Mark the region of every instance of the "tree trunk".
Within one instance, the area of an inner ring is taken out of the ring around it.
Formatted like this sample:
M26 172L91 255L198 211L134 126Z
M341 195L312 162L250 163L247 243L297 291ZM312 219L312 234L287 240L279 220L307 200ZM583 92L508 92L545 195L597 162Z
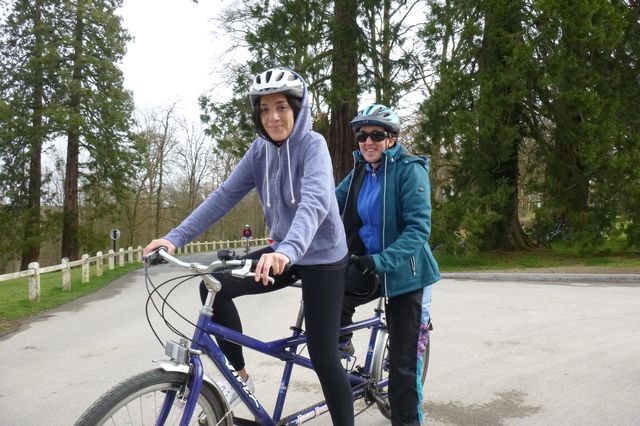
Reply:
M588 204L588 179L580 159L578 151L583 140L576 140L575 135L581 135L582 120L573 105L565 105L558 110L563 111L569 111L573 113L570 117L563 113L556 115L556 126L554 132L554 148L547 172L548 183L547 188L553 207L554 205L553 219L574 212L581 212L586 211Z
M160 235L161 231L160 223L161 225L162 202L164 186L163 182L164 178L164 163L168 153L172 148L171 133L171 118L176 105L174 102L167 111L164 118L163 125L163 133L160 140L158 150L158 161L157 165L158 171L158 184L155 196L155 209L154 232L155 238Z
M80 258L79 231L79 207L78 194L79 172L80 128L82 119L81 112L82 67L81 60L83 53L83 19L84 1L79 1L77 5L74 35L73 72L71 84L69 108L70 112L67 134L68 139L67 150L66 170L64 184L63 218L62 257L66 257L70 260L76 260Z
M484 36L479 61L479 69L481 76L480 104L485 118L481 120L479 142L481 155L486 155L485 176L480 179L482 192L487 191L486 196L493 198L492 205L500 216L485 242L487 248L498 248L511 250L528 248L529 244L520 224L518 214L518 204L519 166L518 162L519 150L523 137L518 130L522 115L522 99L517 95L520 76L514 75L510 63L521 37L520 3L509 0L497 0L486 3ZM503 195L498 195L506 187L508 200L502 200Z
M332 71L331 80L332 84L331 107L331 118L328 144L333 163L334 176L336 183L340 181L353 166L352 152L355 147L355 141L353 133L348 124L357 113L357 91L358 87L357 64L358 58L356 44L358 34L357 15L357 0L336 0L334 12Z
M42 180L41 161L43 138L44 134L43 127L43 114L44 80L42 61L44 50L44 44L42 30L40 29L42 17L42 1L38 0L34 6L34 33L35 41L34 46L35 68L34 72L32 105L33 110L31 130L28 136L30 162L29 173L29 195L23 228L23 243L20 270L26 270L31 262L38 261L40 253L41 195Z

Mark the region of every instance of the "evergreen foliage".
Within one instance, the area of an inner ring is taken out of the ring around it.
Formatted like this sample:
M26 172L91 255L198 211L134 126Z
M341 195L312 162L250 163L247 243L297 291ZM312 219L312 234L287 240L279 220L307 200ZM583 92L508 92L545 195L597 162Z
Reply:
M462 230L475 249L524 248L536 243L521 233L516 196L529 195L541 199L541 206L536 215L537 227L549 230L558 221L566 221L570 227L572 240L586 250L592 250L617 233L624 231L630 244L636 244L637 215L628 206L637 206L638 171L632 164L638 154L638 142L637 111L631 100L639 93L637 41L630 35L638 31L638 7L633 4L596 0L577 2L560 0L534 1L450 1L430 1L430 15L421 35L432 50L427 59L437 74L430 97L422 103L422 130L427 150L435 157L438 171L434 229L443 240L456 230ZM459 207L444 207L450 203Z
M402 142L415 152L430 156L433 203L432 244L458 254L497 249L518 250L530 248L559 221L565 221L569 230L567 244L582 252L600 252L612 239L628 248L640 247L640 110L640 3L605 0L365 0L284 0L265 2L242 0L223 12L217 24L235 41L229 49L248 48L249 59L224 65L226 84L234 89L232 99L224 99L214 90L199 99L208 145L193 133L192 145L170 133L179 120L169 114L149 127L139 120L134 134L133 95L125 90L119 65L130 38L116 12L123 0L0 0L0 233L0 271L19 261L23 270L30 261L37 260L47 239L62 243L61 255L75 258L83 251L105 250L108 228L120 222L130 245L142 244L171 228L225 178L256 135L246 93L253 75L275 65L296 69L309 82L314 128L328 139L337 181L351 165L351 152L356 146L347 124L363 97L399 109L403 118ZM239 215L215 226L206 238L233 238L249 213L256 231L261 228L258 201L251 195L238 206ZM55 142L65 141L67 159L56 159L54 174L42 162ZM207 164L192 163L194 151L207 152ZM57 171L66 182L56 188Z
M111 212L128 189L132 172L138 157L128 135L133 109L132 95L123 89L123 76L117 65L124 55L129 37L121 27L121 18L114 13L122 1L88 1L62 2L57 0L7 1L2 2L7 12L0 28L0 50L2 54L0 85L3 100L0 127L0 160L3 166L0 172L1 202L14 212L13 226L21 230L21 237L17 242L22 248L22 270L31 261L39 259L39 246L48 234L40 205L47 196L42 189L47 177L43 170L42 156L48 144L65 137L67 141L67 154L64 193L64 214L57 235L62 234L62 255L74 259L78 258L80 247L90 248L93 233L91 217ZM80 228L79 193L88 214L87 221Z

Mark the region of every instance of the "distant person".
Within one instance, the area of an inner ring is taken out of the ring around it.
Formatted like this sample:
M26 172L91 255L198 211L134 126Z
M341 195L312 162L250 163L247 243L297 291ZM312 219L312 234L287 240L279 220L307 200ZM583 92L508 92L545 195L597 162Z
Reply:
M268 247L249 253L247 258L258 259L255 277L224 284L213 305L217 322L240 332L242 326L233 298L243 295L269 292L284 288L301 278L308 349L314 369L320 381L333 424L343 426L353 425L354 415L350 383L341 365L337 347L341 309L345 288L344 279L348 262L346 240L337 205L331 160L325 138L311 129L311 109L306 84L298 74L286 68L273 68L255 76L248 92L258 135L227 180L199 206L178 226L161 239L153 240L144 250L145 255L165 245L170 253L194 239L226 214L252 189L256 187L272 242ZM253 382L246 370L241 346L219 339L218 343L228 360L248 387L253 390ZM219 383L231 405L239 398L227 383ZM276 276L274 285L269 285L268 275L270 271ZM293 265L285 272L286 264Z
M252 232L249 224L246 224L243 229L242 234L242 239L248 241L252 239Z
M353 257L348 272L347 285L341 325L351 325L356 306L384 296L389 336L389 398L392 425L420 425L422 420L421 404L422 394L420 375L422 370L425 342L429 327L432 284L440 279L438 267L428 244L431 224L430 184L428 174L429 159L411 155L397 140L401 129L398 113L383 105L373 104L364 107L350 123L355 135L359 149L354 152L354 167L336 189L336 193L345 228L349 253ZM341 348L351 354L354 350L348 334L341 337Z

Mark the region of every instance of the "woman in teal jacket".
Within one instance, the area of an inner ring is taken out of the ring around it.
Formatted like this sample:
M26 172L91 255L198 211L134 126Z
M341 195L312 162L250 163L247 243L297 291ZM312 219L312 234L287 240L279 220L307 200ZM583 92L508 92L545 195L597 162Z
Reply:
M428 244L431 222L430 186L428 176L429 159L412 155L397 142L400 126L398 114L384 105L372 104L362 109L350 123L356 134L359 150L354 152L355 166L335 190L346 233L348 250L354 262L350 265L341 326L351 324L355 307L381 296L385 297L386 316L389 328L390 348L389 396L393 425L420 425L422 417L421 407L422 391L418 378L421 370L424 345L419 344L427 335L431 294L431 285L440 279L438 267ZM348 348L350 336L343 336L342 345ZM375 289L375 276L381 285Z

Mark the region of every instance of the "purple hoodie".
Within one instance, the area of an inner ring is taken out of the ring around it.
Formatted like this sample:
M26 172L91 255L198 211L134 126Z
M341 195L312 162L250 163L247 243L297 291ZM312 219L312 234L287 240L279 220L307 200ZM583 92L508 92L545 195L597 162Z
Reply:
M301 107L289 139L279 147L263 138L257 137L227 180L217 189L178 226L170 231L164 238L181 247L196 238L233 208L251 189L256 188L259 196L275 250L286 255L293 264L311 265L337 262L346 256L347 252L345 233L337 206L331 160L326 142L322 136L311 129L311 116L306 82Z

